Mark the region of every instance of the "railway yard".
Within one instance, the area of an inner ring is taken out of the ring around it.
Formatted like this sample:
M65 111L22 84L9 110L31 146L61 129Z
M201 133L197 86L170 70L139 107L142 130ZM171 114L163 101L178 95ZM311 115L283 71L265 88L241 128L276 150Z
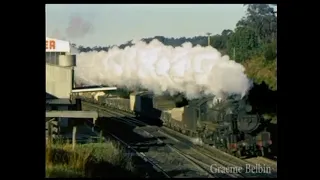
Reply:
M221 35L204 37L205 42L208 37L208 45L200 45L200 37L191 38L189 43L185 38L174 43L174 38L160 40L156 37L150 42L140 41L127 46L90 52L79 46L68 41L46 37L46 178L97 178L123 177L160 178L277 178L277 164L278 144L276 100L276 77L273 78L274 63L269 63L271 57L277 55L271 51L277 43L268 38L254 51L236 52L244 55L260 53L262 59L252 60L248 57L236 56L235 49L244 49L246 43L228 40L244 33L255 33L251 30L238 33L224 30ZM221 44L241 44L241 48L233 47L233 60L224 54L230 49L216 49L210 43L213 36ZM255 72L255 68L271 77L266 80L270 85L260 83L260 74L249 76L250 71ZM266 66L264 71L259 69L261 65ZM250 4L249 9L258 8ZM253 34L248 34L248 37L257 37Z
M92 130L97 134L102 133L105 138L117 141L125 148L132 158L136 170L147 177L156 177L177 178L181 177L228 178L240 178L263 177L272 178L277 177L277 165L276 161L261 157L257 157L242 159L233 156L217 149L204 145L195 144L191 138L165 127L161 127L150 125L142 121L137 119L130 113L119 110L104 107L88 102L82 101L82 110L95 110L100 114L95 126L91 121L86 121L86 127Z

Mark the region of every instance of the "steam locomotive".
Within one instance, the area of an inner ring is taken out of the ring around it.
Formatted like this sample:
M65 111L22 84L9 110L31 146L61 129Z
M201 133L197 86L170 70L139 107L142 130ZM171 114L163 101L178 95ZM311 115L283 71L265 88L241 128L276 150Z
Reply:
M272 143L271 138L271 134L266 129L266 124L259 115L250 113L252 108L249 104L246 103L246 99L236 95L230 96L220 99L214 96L195 100L188 101L187 105L181 107L177 107L177 102L168 96L156 96L149 92L139 92L135 93L131 93L129 99L125 99L116 97L111 97L103 93L97 94L84 98L84 100L89 101L104 106L117 109L135 114L137 118L151 122L155 122L160 121L163 125L188 136L200 139L202 143L208 144L238 157L259 156L265 156L271 153L270 147Z

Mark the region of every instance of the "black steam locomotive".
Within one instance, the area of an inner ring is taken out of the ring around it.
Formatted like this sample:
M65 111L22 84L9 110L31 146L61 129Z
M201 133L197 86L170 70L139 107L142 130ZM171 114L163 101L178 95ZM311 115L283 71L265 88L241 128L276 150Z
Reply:
M210 97L189 101L187 105L182 107L178 107L176 102L166 96L156 96L149 92L130 93L130 99L117 98L113 98L106 95L96 96L90 100L101 105L110 107L133 113L138 118L151 121L157 121L161 120L164 125L176 131L178 131L188 136L202 140L200 142L214 146L219 149L223 150L238 157L249 156L265 156L270 153L271 139L271 134L266 129L267 124L258 114L250 114L251 106L246 103L246 99L235 95L227 97L223 99L219 99L215 97Z

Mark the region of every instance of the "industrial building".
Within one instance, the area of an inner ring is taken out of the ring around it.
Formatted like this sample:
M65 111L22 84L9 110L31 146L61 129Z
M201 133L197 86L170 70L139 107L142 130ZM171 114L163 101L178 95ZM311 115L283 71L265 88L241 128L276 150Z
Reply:
M98 112L86 111L81 111L81 106L79 101L72 100L72 93L113 90L118 89L115 87L108 87L79 89L75 89L74 82L74 68L76 65L76 56L78 52L76 48L72 46L70 42L46 37L46 121L54 117L58 127L65 127L69 126L69 118L98 118Z

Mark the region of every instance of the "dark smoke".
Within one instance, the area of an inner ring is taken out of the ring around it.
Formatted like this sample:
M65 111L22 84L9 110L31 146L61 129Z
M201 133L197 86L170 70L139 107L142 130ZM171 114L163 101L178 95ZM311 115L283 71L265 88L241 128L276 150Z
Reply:
M66 34L68 38L82 38L87 34L91 32L92 32L93 28L92 24L88 21L84 20L82 17L78 16L72 16L70 20L67 28L66 29Z
M63 40L67 40L66 39L58 29L55 29L52 34L51 37L52 38Z

